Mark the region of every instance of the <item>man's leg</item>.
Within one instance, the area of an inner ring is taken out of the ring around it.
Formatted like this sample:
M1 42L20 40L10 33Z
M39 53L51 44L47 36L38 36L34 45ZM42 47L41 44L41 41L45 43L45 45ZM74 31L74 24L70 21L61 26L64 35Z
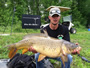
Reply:
M70 68L70 65L72 61L72 57L69 53L68 57L68 61L66 62L65 63L65 68ZM62 62L61 58L55 58L53 59L61 62L61 68L64 68L64 66Z
M68 60L65 64L65 68L70 68L70 65L72 61L72 57L69 53L68 58Z
M39 62L38 63L38 59L39 53L38 53L36 54L35 54L36 66L36 68L44 68L44 60L43 60ZM72 61L72 56L70 55L68 55L68 60L69 61L65 62L65 68L70 68L70 65ZM64 66L62 62L61 58L50 58L61 62L61 68L64 68Z

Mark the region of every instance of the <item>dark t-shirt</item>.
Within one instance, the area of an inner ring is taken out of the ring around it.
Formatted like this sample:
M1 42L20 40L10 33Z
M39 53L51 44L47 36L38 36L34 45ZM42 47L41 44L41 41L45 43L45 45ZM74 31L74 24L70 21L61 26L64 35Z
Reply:
M46 27L42 28L47 31L47 32L50 37L59 38L57 37L62 36L62 39L69 41L70 41L69 31L67 27L60 24L59 23L59 27L55 30L52 30L49 26L48 24ZM43 31L40 32L43 33Z

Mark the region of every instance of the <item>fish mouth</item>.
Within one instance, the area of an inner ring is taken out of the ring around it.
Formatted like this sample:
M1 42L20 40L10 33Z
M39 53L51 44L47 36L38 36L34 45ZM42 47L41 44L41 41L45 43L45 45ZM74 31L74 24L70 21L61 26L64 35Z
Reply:
M80 46L76 48L75 49L75 50L80 51L81 51L82 48Z
M80 46L76 48L76 49L80 51L82 48Z

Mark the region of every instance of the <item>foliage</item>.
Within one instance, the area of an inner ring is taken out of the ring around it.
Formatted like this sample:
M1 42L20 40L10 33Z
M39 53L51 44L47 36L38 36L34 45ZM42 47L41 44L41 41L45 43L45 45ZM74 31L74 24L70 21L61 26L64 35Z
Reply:
M90 2L89 0L84 1L80 0L67 0L69 1L65 0L61 0L61 3L60 0L55 1L57 0L0 0L0 26L4 26L11 25L13 21L13 24L17 24L18 21L21 21L23 13L24 14L39 15L41 15L41 20L42 18L41 22L44 23L45 23L44 18L48 16L48 13L45 9L52 5L61 6L67 7L71 7L72 10L65 12L62 13L62 16L66 16L67 15L72 14L73 18L73 22L76 21L78 21L81 25L86 26L84 25L89 24L90 20L89 17L90 19L90 12L89 8L90 4L89 2Z
M90 7L90 3L89 3L90 1L89 0L85 0L85 1L84 0L74 0L73 2L76 2L76 4L73 5L76 5L78 11L79 11L79 14L75 14L78 15L79 17L80 17L80 24L84 25L84 26L87 26L87 24L90 24L90 19L89 18L90 18L90 9L89 8ZM76 12L76 13L78 13ZM79 15L81 15L79 16ZM81 16L81 17L80 16Z

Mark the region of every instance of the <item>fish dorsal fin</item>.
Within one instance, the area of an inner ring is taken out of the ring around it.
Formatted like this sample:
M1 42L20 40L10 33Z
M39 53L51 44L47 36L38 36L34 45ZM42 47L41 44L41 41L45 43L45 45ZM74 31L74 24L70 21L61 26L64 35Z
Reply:
M24 36L23 39L28 39L29 38L38 36L39 37L49 37L47 32L48 31L44 30L43 29L44 33L39 33L29 34Z
M47 38L52 38L48 35L47 31L48 30L43 30L45 35Z
M47 30L45 30L47 29L43 30L45 35L48 36Z
M46 56L42 54L40 54L38 58L38 62L44 59Z

